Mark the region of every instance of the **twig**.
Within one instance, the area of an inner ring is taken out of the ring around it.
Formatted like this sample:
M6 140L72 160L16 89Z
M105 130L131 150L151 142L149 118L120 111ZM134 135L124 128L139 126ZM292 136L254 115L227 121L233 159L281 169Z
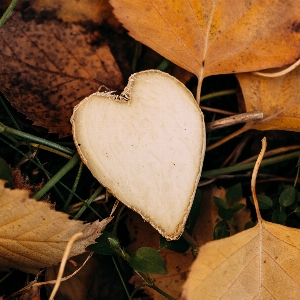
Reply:
M259 120L263 118L263 112L261 111L254 111L252 112L244 113L229 117L225 118L212 122L208 123L206 126L206 130L207 132L221 128L231 126L236 124L250 122L250 121Z
M66 263L72 247L77 238L78 238L84 234L81 232L77 232L79 233L74 234L68 242L63 255L57 277L56 282L50 295L49 300L53 300L55 295L57 292L60 285L65 267Z
M258 221L261 222L262 220L262 219L259 208L258 201L256 193L256 180L258 172L258 170L261 164L266 148L267 142L266 144L266 140L265 136L262 140L262 148L260 152L256 162L254 168L251 180L251 189L253 200L255 207L256 212Z
M218 113L226 115L230 115L231 116L237 114L234 112L232 112L224 110L213 108L205 106L201 106L201 109L205 111L209 111L211 112Z
M207 152L217 147L218 147L228 141L249 130L251 127L248 122L247 124L246 122L245 126L232 133L215 143L210 145L206 148L206 152Z
M293 70L300 65L300 57L295 63L284 69L278 72L271 73L259 72L253 72L254 75L256 75L264 77L270 77L270 78L282 76L287 74Z

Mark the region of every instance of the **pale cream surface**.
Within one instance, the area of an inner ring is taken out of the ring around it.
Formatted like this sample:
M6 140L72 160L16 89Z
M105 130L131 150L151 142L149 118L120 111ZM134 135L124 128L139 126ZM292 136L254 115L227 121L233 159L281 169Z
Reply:
M166 237L171 239L176 238L182 233L185 222L190 209L202 167L205 145L205 132L203 116L192 95L183 84L168 74L157 71L144 71L132 76L126 89L128 102L117 101L112 94L96 93L87 98L76 107L72 119L74 137L85 162L95 177L115 195L123 203L139 213Z

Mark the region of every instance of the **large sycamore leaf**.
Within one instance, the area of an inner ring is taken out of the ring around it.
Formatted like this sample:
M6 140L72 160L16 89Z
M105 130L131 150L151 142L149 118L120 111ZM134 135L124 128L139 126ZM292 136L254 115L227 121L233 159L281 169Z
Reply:
M194 300L203 299L207 300L218 299L242 300L255 299L299 299L300 289L300 272L299 274L300 263L299 259L300 253L300 230L268 222L263 220L260 215L257 202L255 203L258 221L256 226L231 237L208 243L201 247L197 258L191 268L189 276L183 287L183 299Z
M264 113L264 117L261 121L253 123L250 128L261 130L283 130L300 131L300 66L291 72L285 75L279 77L271 78L264 77L248 73L236 74L243 93L245 103L246 111L260 110Z
M178 0L174 1L156 0L109 0L114 8L114 12L118 18L129 31L130 35L153 49L176 64L197 75L200 80L209 75L225 73L242 72L281 66L295 61L300 56L300 2L293 0L282 1L278 0L255 0L251 1L245 0Z
M121 72L104 38L92 23L64 23L48 11L37 12L30 6L20 11L13 13L0 31L0 44L1 52L0 61L1 65L0 74L0 89L15 108L24 114L37 125L45 127L50 131L64 136L72 134L69 120L74 106L86 96L96 91L103 85L112 90L123 89L123 81Z
M88 245L93 244L95 239L100 236L101 232L110 221L111 217L100 221L84 225L82 221L70 220L68 215L51 209L50 204L48 203L28 198L28 191L24 190L12 190L4 188L4 181L0 181L0 268L15 268L26 272L37 273L40 268L55 265L61 261L65 248L70 238L77 232L83 232L83 234L74 244L71 251L70 256L74 256L83 253Z

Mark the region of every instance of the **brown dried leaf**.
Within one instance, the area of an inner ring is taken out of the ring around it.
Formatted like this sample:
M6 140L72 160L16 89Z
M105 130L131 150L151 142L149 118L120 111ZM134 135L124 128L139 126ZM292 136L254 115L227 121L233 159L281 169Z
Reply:
M4 181L0 181L0 264L1 268L15 268L26 272L37 273L41 267L45 267L54 265L60 262L62 258L64 250L69 239L77 232L83 232L83 236L75 242L71 251L70 256L74 256L84 252L86 247L94 242L106 225L110 222L111 218L107 218L100 222L98 221L88 224L84 224L80 221L70 220L68 215L51 209L50 204L32 199L28 199L28 191L24 190L12 190L4 188Z
M56 0L32 0L30 4L34 10L35 9L38 12L48 11L54 13L57 17L65 22L76 22L85 21L94 22L98 24L102 24L105 21L111 24L117 25L118 23L112 12L112 8L108 1L109 0L87 0L83 1L73 0L66 1Z
M39 15L29 7L20 13L14 12L0 31L1 63L1 77L0 84L2 91L15 108L23 113L37 125L45 127L51 132L58 133L62 136L71 135L71 128L69 120L74 106L85 97L98 89L102 85L114 90L123 88L122 76L114 58L99 31L91 27L83 27L83 25L64 23L56 19L52 19L44 13Z
M228 2L227 0L184 0L172 1L150 0L109 0L114 8L114 12L118 18L129 31L131 36L145 44L176 64L197 75L200 81L208 75L250 71L274 67L290 63L296 60L300 54L300 25L300 2L292 0L286 1L256 0L252 1L244 0L236 0Z
M251 124L251 128L261 130L281 130L300 131L300 66L287 74L279 77L271 78L261 77L250 73L238 74L237 75L243 94L245 103L246 111L261 110L264 114L264 118L260 121Z

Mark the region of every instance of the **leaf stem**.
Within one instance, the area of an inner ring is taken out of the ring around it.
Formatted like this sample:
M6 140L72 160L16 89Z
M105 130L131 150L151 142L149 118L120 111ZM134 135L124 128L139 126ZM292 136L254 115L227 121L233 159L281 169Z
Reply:
M3 14L0 20L0 28L2 27L9 17L13 10L17 4L19 0L12 0L10 4L6 10Z
M256 193L256 180L259 168L262 162L263 157L266 150L267 142L266 144L266 140L265 136L262 140L262 148L255 163L251 180L251 189L253 200L254 203L257 216L258 222L261 222L262 220L262 219L258 203L258 201Z
M117 271L123 286L125 290L127 296L129 300L131 299L131 297L129 293L125 283L122 276L120 271L118 267L114 257L112 256L114 255L111 255L113 262Z
M141 284L136 287L133 291L130 296L130 299L132 299L136 292L138 292L141 288L146 287L148 287L148 284L144 283L145 284Z
M38 200L50 190L58 181L76 165L80 160L78 153L76 153L68 162L65 166L60 169L37 193L35 193L32 197Z
M192 252L195 259L197 255L198 254L199 248L190 238L191 237L187 236L189 235L184 232L182 235L182 237L192 248Z
M155 285L151 278L148 278L145 274L141 272L136 272L147 282L147 286L155 290L166 298L170 300L176 300L176 299L172 297L162 290Z

